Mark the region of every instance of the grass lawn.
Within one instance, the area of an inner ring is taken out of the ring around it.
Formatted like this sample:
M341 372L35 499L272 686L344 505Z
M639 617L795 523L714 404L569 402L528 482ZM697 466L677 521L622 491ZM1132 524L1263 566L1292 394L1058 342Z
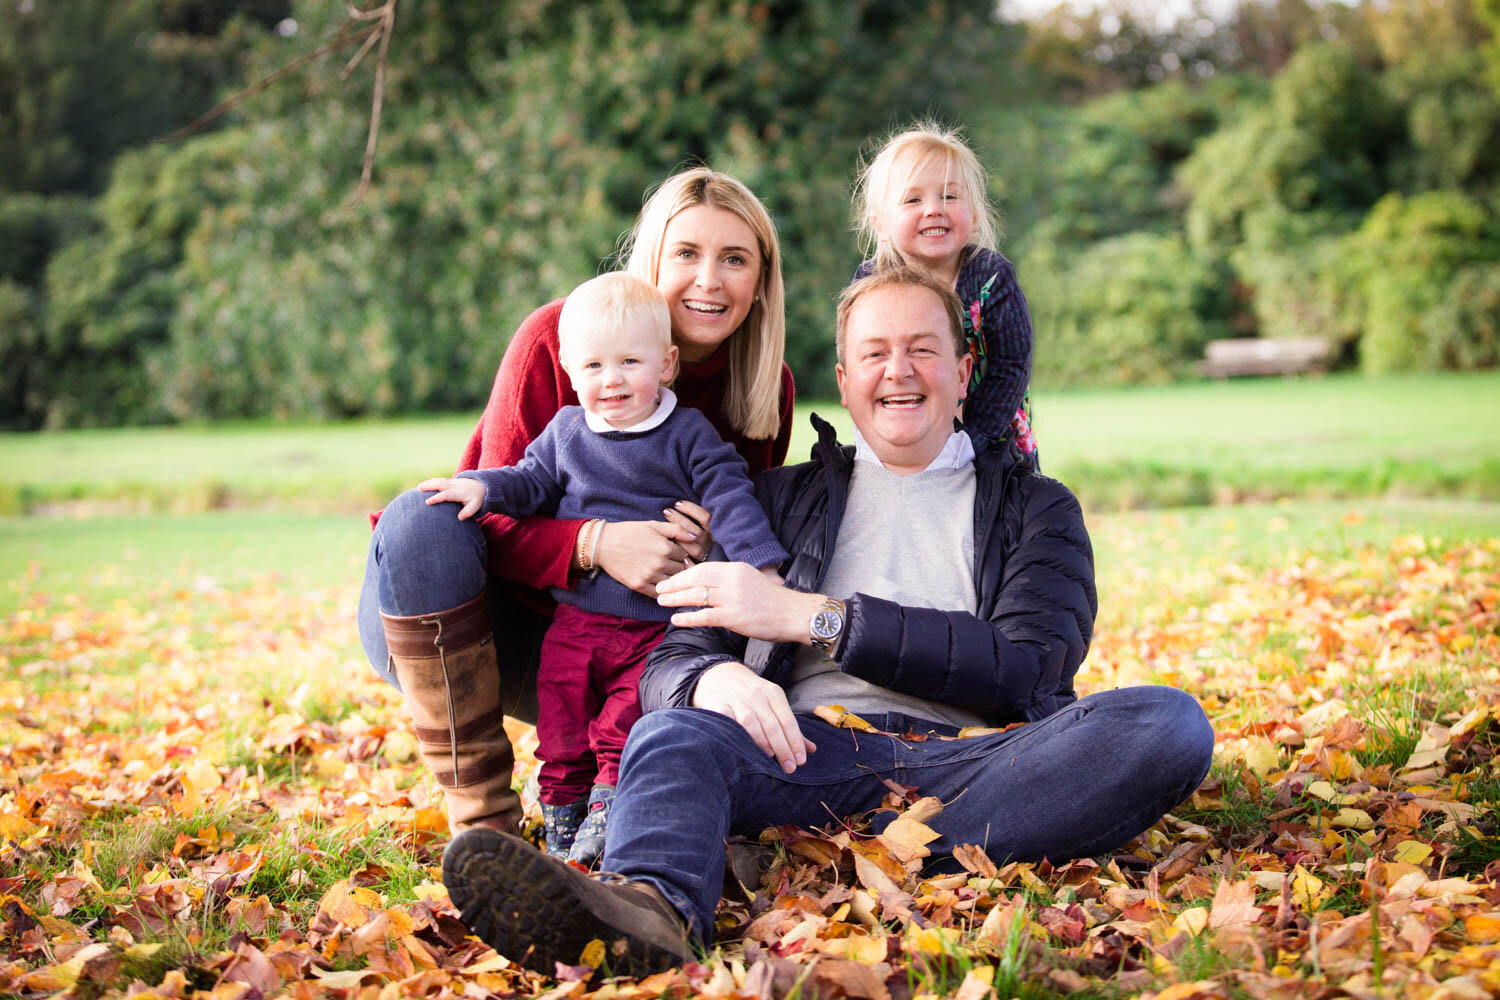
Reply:
M95 603L109 602L152 588L193 591L237 588L262 580L289 591L357 583L362 576L369 535L367 519L357 514L300 514L272 511L212 511L189 515L111 514L80 518L0 517L0 613L10 612L34 594L75 594ZM1500 536L1500 504L1415 500L1370 500L1355 503L1339 501L1285 501L1224 507L1090 515L1101 594L1140 576L1173 576L1210 571L1226 563L1269 565L1309 548L1334 558L1371 544L1384 546L1403 535L1472 539Z
M1092 510L1174 506L1277 497L1416 496L1500 500L1500 372L1372 379L1350 376L1185 383L1171 386L1035 392L1034 405L1044 470L1070 484ZM450 471L477 418L472 414L312 426L241 425L0 434L0 514L63 509L187 511L253 507L354 511L369 509L426 476ZM789 460L803 460L815 439L805 417L814 410L832 421L848 441L848 417L835 401L805 401L800 404Z

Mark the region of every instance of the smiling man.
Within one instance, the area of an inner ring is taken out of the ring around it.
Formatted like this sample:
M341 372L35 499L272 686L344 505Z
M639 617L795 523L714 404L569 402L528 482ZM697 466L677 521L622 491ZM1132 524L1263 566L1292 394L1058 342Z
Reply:
M787 823L810 827L877 809L892 780L944 801L932 850L940 866L959 844L979 844L995 862L1084 857L1119 847L1189 795L1207 773L1214 733L1197 702L1173 688L1139 687L1076 697L1072 679L1087 651L1096 609L1091 549L1079 506L1070 492L1006 448L976 452L955 417L969 377L959 302L950 290L915 272L892 269L858 281L841 298L837 317L838 383L856 430L854 446L840 446L822 420L813 461L763 473L756 489L789 558L782 587L744 563L710 562L694 566L659 584L659 604L681 608L641 679L642 718L627 743L602 866L625 879L596 881L513 838L481 828L461 834L444 857L444 880L467 925L505 956L550 974L554 962L576 964L589 941L603 940L612 970L640 973L677 963L710 940L723 881L725 837ZM813 711L835 703L866 719L876 733L832 726ZM958 739L965 726L990 731ZM875 813L877 830L894 814Z

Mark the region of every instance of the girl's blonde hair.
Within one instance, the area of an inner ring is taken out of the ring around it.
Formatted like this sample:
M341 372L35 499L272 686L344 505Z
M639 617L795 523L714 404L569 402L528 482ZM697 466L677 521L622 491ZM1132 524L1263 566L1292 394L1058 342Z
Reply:
M784 291L779 243L770 215L760 201L737 179L702 166L685 170L666 179L647 199L634 229L625 237L619 255L628 273L656 285L666 229L671 219L686 209L701 205L732 212L750 228L757 240L761 263L757 294L742 325L729 335L728 392L722 408L731 425L749 439L772 439L781 427L780 402L785 335Z
M987 192L987 175L982 165L957 128L946 127L934 121L922 120L889 137L873 158L860 168L854 194L855 226L860 235L861 252L874 259L876 268L897 265L910 266L890 239L876 228L875 218L888 202L908 186L912 177L935 159L940 158L948 177L956 181L972 209L973 227L970 242L991 249L998 249L999 226Z

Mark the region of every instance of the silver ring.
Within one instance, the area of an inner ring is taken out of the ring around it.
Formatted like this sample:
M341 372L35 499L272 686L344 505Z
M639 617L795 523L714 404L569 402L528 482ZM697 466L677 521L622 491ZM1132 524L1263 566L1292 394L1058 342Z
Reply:
M701 604L706 607L709 606L710 594L710 587L704 584L703 591L703 598Z

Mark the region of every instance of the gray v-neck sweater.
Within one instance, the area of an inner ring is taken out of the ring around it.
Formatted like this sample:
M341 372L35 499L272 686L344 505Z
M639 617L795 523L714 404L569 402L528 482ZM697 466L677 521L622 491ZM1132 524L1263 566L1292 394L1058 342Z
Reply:
M858 461L855 465L845 511L822 591L840 599L856 592L887 599L905 606L976 612L973 522L976 481L973 463L900 476L876 462ZM812 646L800 649L788 697L794 712L812 712L818 705L837 704L858 715L898 713L959 727L985 724L981 716L961 706L943 704L892 691L841 672L833 660Z

